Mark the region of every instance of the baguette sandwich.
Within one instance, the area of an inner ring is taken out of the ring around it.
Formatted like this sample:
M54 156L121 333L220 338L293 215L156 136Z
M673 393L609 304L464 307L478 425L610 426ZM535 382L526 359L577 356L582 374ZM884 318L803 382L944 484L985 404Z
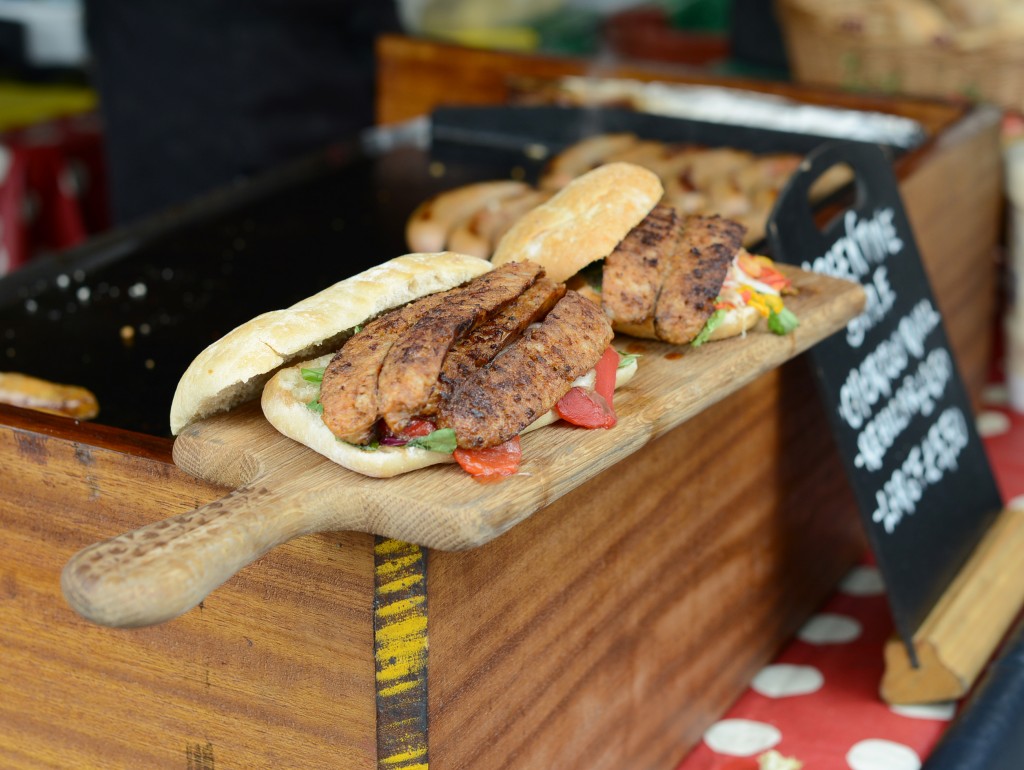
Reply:
M521 217L503 236L491 260L497 266L519 257L538 261L552 280L563 281L602 307L617 332L678 344L694 344L741 335L764 318L770 330L783 335L796 327L796 317L784 307L782 295L793 290L791 284L766 257L755 257L743 250L744 227L720 216L684 215L663 202L664 189L656 173L631 163L614 162L599 166L568 183L550 199Z
M176 435L190 423L259 395L264 416L277 430L347 468L369 476L386 477L453 460L475 476L506 476L519 468L519 435L562 418L584 427L612 427L611 389L628 381L636 370L636 361L623 361L610 345L613 333L605 316L588 301L545 276L539 264L513 261L500 268L476 257L446 252L402 256L345 280L285 310L272 311L247 322L205 349L184 373L172 402L171 429Z

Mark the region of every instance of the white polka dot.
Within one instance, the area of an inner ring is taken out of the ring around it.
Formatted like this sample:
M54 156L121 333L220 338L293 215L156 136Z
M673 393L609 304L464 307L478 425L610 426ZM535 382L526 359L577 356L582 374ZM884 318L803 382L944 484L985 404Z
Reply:
M798 632L798 637L805 642L818 645L850 642L859 637L862 631L861 624L854 619L843 615L823 613L811 617Z
M910 718L946 721L951 720L955 714L956 708L956 701L938 703L915 705L890 705L890 710L896 714Z
M858 566L849 571L841 582L840 591L850 596L873 596L883 594L885 590L884 582L878 568L873 566Z
M819 670L811 666L805 666L785 664L768 665L760 671L752 681L751 686L755 691L767 697L778 698L808 694L818 691L823 686L824 678Z
M1010 418L1002 412L986 410L979 413L976 422L978 433L983 437L991 437L1007 433L1010 428Z
M1024 495L1020 495L1013 498L1009 500L1006 504L1007 509L1015 510L1019 511L1024 510Z
M1009 391L1006 384L992 384L987 386L983 389L981 397L983 402L993 406L1006 406L1009 401Z
M743 719L726 719L713 724L704 734L703 739L710 749L716 753L741 757L752 756L771 748L781 741L781 732L773 726L765 723Z
M847 765L853 770L918 770L921 766L921 760L913 750L902 744L880 739L867 739L859 742L852 747L846 756Z

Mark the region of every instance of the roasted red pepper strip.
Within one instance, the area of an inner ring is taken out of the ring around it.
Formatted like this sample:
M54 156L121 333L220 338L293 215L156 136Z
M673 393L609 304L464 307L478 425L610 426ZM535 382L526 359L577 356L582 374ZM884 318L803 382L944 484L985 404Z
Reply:
M436 430L436 426L431 422L427 420L418 418L414 418L405 429L396 434L391 432L383 421L380 422L381 436L380 440L382 445L389 446L403 446L411 440L428 435Z
M761 275L759 279L763 282L781 292L783 290L791 286L791 281L785 276L779 272L769 267L764 267Z
M426 436L436 430L436 426L431 422L427 420L418 418L413 418L405 428L398 434L400 438L409 439Z
M620 356L613 347L609 346L596 365L595 391L603 396L609 408L612 409L613 396Z
M616 424L617 418L613 410L604 397L595 391L589 391L578 387L574 387L562 397L556 405L556 410L562 419L572 424L589 429L604 428L611 428Z
M453 454L454 458L463 469L475 477L480 478L509 476L518 472L522 455L519 437L515 437L497 446L481 449L456 449Z
M612 402L619 359L618 353L609 346L596 366L595 390L591 391L577 387L572 388L556 403L555 410L562 419L572 424L590 429L614 427L617 421Z

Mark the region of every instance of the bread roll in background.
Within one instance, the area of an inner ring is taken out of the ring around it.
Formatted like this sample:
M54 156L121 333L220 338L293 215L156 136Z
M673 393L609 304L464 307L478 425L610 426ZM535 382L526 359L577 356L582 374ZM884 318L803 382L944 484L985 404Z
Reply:
M58 383L21 373L7 372L0 372L0 403L80 420L90 420L99 414L99 406L96 396L90 391L83 387Z

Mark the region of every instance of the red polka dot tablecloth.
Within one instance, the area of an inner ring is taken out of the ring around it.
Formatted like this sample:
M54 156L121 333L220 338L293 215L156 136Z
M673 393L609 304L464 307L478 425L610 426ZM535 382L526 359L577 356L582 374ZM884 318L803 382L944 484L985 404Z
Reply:
M767 768L819 770L918 770L955 716L960 702L890 708L878 695L884 669L883 646L894 631L882 580L869 557L846 576L832 597L805 624L772 663L757 673L749 688L725 715L705 731L702 742L678 765L678 770L760 770ZM1024 417L1005 408L1005 390L995 386L985 393L985 408L976 420L1007 507L1024 507ZM781 759L794 759L794 764L773 762Z

